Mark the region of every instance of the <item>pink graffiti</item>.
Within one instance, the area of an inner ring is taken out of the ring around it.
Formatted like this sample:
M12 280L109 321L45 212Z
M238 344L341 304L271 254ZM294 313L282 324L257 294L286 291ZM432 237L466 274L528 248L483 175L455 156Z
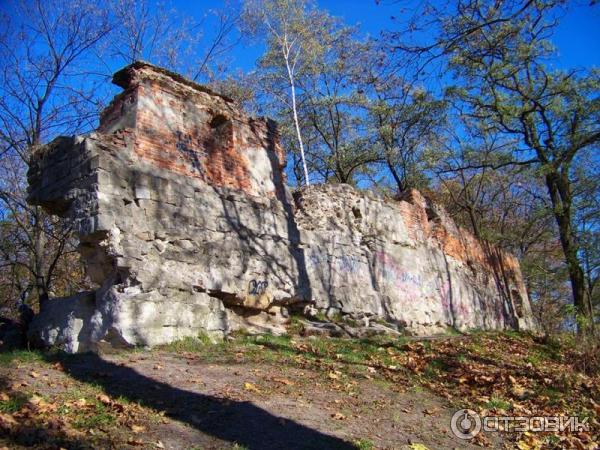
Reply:
M445 312L450 312L451 304L451 289L450 282L446 281L442 286L440 290L440 296L442 301L442 305Z
M413 297L417 297L421 295L420 288L422 285L422 278L420 275L409 272L403 269L390 255L383 252L378 252L375 254L377 262L381 263L381 269L382 277L393 282L398 289Z

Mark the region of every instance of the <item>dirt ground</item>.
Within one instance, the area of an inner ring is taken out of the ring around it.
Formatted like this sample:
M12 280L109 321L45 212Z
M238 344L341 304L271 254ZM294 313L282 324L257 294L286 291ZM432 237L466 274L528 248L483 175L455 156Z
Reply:
M314 371L269 364L208 364L197 358L187 358L171 353L162 352L145 355L107 356L85 355L54 366L38 362L23 363L14 368L1 368L0 375L5 382L23 387L41 397L54 398L67 396L75 380L99 386L111 398L124 398L131 402L141 402L155 411L160 419L139 416L133 431L117 432L94 444L91 433L100 433L92 428L78 440L93 446L120 448L124 444L138 448L202 449L246 448L251 449L336 449L367 448L411 448L411 444L421 444L430 449L477 448L453 436L450 431L450 419L454 411L444 400L419 389L399 389L377 380L352 381L341 386L333 379ZM4 438L4 444L10 448L20 442Z
M200 347L185 345L150 351L126 351L108 354L66 355L54 352L21 352L0 361L0 448L38 448L249 449L409 449L416 450L490 448L542 448L507 439L505 434L487 433L471 441L459 440L450 431L451 416L470 392L489 403L489 397L481 397L476 381L463 381L471 372L477 381L478 371L469 358L483 358L465 351L464 342L427 345L409 343L399 347L350 345L345 341L273 340L267 342L253 341L213 347L204 344ZM472 386L453 397L453 385L441 383L448 369L435 360L429 362L417 378L393 365L399 361L420 373L415 361L426 360L428 354L437 355L451 346L462 349L458 361L465 361L466 374L453 376L458 386ZM436 383L444 387L444 392L428 388ZM484 373L493 375L490 366L486 366Z

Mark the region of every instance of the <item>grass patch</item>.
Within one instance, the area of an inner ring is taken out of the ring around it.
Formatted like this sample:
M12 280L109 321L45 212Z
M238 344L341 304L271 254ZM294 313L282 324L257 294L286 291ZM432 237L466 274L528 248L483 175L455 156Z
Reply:
M73 410L71 411L76 414L73 420L73 426L78 429L103 428L111 426L115 424L117 420L117 418L109 408L97 400L94 404L94 411L90 414L79 414Z
M455 328L453 327L446 327L446 328L443 334L447 336L460 336L463 334Z
M354 339L312 336L308 338L286 335L277 336L269 334L253 335L238 333L231 339L215 344L192 338L187 338L158 348L159 351L168 351L178 353L194 353L204 361L230 363L262 362L304 366L305 363L329 366L333 365L338 366L343 365L348 369L361 372L367 366L382 367L399 366L393 359L405 351L401 348L407 342L406 338L398 338L387 336L378 336L360 339Z
M432 359L425 368L423 372L424 377L431 379L435 379L442 372L448 371L449 367L446 361L439 359Z
M466 355L462 353L461 353L457 355L456 356L457 363L458 362L462 364L466 363L466 362L468 359Z
M70 387L61 394L63 400L68 401L73 400L77 400L83 398L89 401L95 401L95 397L99 394L104 393L103 387L93 382L87 382L79 385L79 384Z
M28 396L21 393L17 393L19 394L11 396L8 400L4 401L0 401L0 413L13 413L18 411L26 404L28 400Z
M532 353L528 355L525 359L525 361L535 367L537 367L541 364L543 359L541 355L537 352L536 353Z
M491 397L491 399L486 403L486 407L489 409L494 409L507 411L511 409L513 405L509 402L501 398L497 397Z
M155 347L153 350L158 352L162 351L175 353L177 354L192 353L197 355L207 362L230 362L233 358L233 344L226 340L215 343L211 342L209 337L205 336L197 337L186 337L180 340L167 344Z
M518 331L508 329L510 330L505 330L503 333L506 337L517 340L521 340L523 337L522 333Z
M14 351L4 352L0 353L0 365L7 366L13 362L24 363L28 363L35 362L44 361L44 357L43 353L39 351L21 350L12 350Z
M205 350L205 347L212 345L216 345L211 342L209 337L205 335L200 335L197 337L186 337L177 341L159 347L162 349L167 351L171 351L177 353L190 352L194 353Z
M563 358L562 353L564 349L562 347L560 343L556 340L549 340L539 347L539 354L546 359L552 360L556 362L562 362Z
M322 322L329 322L329 321L326 315L323 311L319 311L315 314L314 318L319 321Z
M553 387L548 387L542 386L541 389L537 390L536 394L540 397L547 397L549 405L559 405L561 401L565 394L558 389Z
M371 450L375 448L375 446L373 442L367 439L357 439L353 441L353 445L359 450Z
M291 314L290 317L290 322L287 328L288 333L291 335L299 335L302 331L304 328L304 326L302 322L303 318L304 317L298 314Z

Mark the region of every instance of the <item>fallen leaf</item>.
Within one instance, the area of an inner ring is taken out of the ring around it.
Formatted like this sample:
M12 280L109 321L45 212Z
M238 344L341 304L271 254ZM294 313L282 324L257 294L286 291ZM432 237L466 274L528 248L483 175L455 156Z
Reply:
M244 385L244 389L248 391L259 393L260 393L260 390L253 384L249 382L245 382Z
M430 450L424 444L418 443L412 443L409 448L412 450Z
M140 433L146 431L146 427L134 424L130 426L130 429L135 433Z
M127 442L129 445L136 446L140 446L144 445L144 441L137 439L130 438Z
M10 398L7 393L1 392L0 393L0 401L5 402L10 400Z
M96 398L97 400L106 405L112 404L111 403L111 398L104 394L99 394Z
M41 375L33 370L31 371L30 371L29 375L33 378L37 378Z
M346 419L346 416L343 414L339 412L337 412L335 413L330 416L334 419L338 420L342 420Z
M2 426L2 428L10 428L17 425L17 421L12 417L12 415L1 413L0 414L0 426Z
M521 441L517 442L517 448L520 450L531 450L532 448L529 444L524 441Z
M42 398L42 397L39 396L34 394L31 397L28 401L28 403L30 403L34 405L40 405L44 402Z
M73 402L73 406L78 407L85 407L87 404L87 402L85 398L81 398Z

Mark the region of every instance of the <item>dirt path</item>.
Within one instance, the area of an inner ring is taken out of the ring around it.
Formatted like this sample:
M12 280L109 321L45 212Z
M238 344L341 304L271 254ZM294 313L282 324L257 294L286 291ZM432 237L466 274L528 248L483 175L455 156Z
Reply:
M450 419L454 411L445 400L423 390L407 386L394 385L379 379L367 377L360 379L335 371L326 373L269 363L211 364L198 357L167 352L131 353L108 356L84 355L62 359L58 363L51 360L20 363L16 367L0 369L0 375L11 389L22 389L45 398L62 399L74 398L73 386L91 386L110 398L102 401L109 405L126 402L141 403L154 414L143 417L134 417L127 427L90 426L73 446L89 444L102 432L108 437L92 446L100 448L105 445L121 449L124 444L139 448L196 449L244 448L251 449L281 449L420 448L416 444L425 445L427 449L480 448L455 438L450 431ZM496 447L500 447L499 436L489 436Z

